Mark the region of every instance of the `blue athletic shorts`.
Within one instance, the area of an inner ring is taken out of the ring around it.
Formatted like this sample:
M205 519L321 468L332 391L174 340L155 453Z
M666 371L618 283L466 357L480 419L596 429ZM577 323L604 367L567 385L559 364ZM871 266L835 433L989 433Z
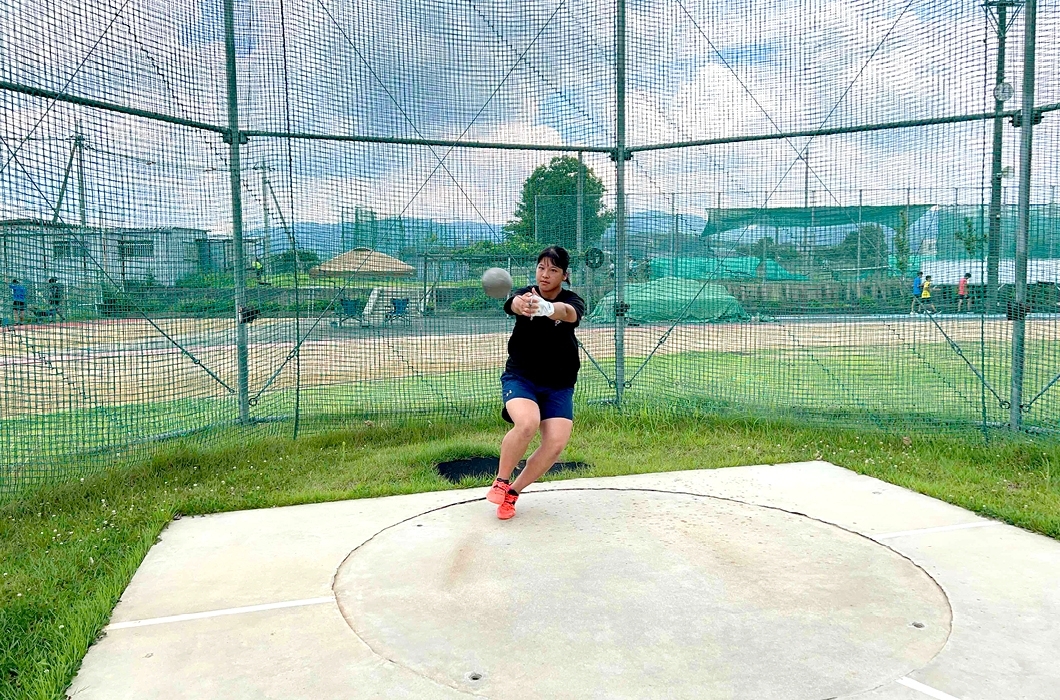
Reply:
M516 398L523 398L531 400L538 404L541 420L553 418L565 418L573 421L573 387L556 389L539 385L513 373L506 372L501 375L502 397L505 404L510 400ZM512 422L505 409L502 414L505 420Z

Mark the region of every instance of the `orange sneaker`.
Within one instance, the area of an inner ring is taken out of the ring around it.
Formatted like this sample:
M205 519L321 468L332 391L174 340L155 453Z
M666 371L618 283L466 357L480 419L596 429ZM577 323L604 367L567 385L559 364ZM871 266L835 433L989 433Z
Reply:
M487 501L498 505L503 503L505 497L510 486L509 483L503 482L498 478L495 479L486 496Z
M499 519L506 520L514 517L516 511L515 504L519 497L519 494L510 489L506 494L503 501L497 511L497 516Z

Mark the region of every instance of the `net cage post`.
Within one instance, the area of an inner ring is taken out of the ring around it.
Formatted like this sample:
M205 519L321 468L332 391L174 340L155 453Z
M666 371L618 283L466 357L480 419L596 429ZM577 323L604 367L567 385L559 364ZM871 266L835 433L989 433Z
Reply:
M577 182L576 205L577 209L576 214L576 258L580 263L584 248L584 190L585 176L584 155L582 151L578 151L578 169ZM584 281L579 280L583 285Z
M1020 169L1018 219L1015 246L1014 275L1015 298L1011 315L1013 320L1012 337L1012 366L1010 410L1010 429L1020 430L1022 418L1022 395L1025 352L1025 318L1026 314L1028 250L1033 131L1035 107L1034 103L1037 0L1026 0L1024 7L1024 20L1025 24L1022 111L1020 138Z
M1017 8L1023 0L988 0L983 6L989 17L990 10L996 10L996 33L998 41L995 75L993 133L991 171L991 191L989 221L989 230L987 244L987 300L988 310L992 312L997 311L998 301L1001 222L1002 186L1003 115L1005 99L1000 86L1005 83L1007 33L1009 28L1008 7Z
M241 192L240 147L243 136L239 127L234 10L234 0L224 0L225 47L227 88L228 130L225 137L229 144L229 160L233 238L233 273L237 355L237 388L240 423L249 423L248 343L247 329L242 317L242 311L246 304L245 275L245 261L243 239L243 222Z
M626 9L625 0L616 0L615 52L616 70L616 140L613 154L616 170L615 264L615 405L621 407L625 384L625 361L624 354L626 319L625 289L627 274L625 190L625 164L630 155L626 148L625 60L626 44Z

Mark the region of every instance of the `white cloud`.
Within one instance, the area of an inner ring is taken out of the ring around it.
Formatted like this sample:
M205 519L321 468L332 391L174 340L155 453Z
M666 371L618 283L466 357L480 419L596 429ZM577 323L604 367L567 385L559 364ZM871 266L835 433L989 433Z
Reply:
M582 0L566 3L542 33L559 0L448 2L323 0L334 21L316 0L287 0L286 35L281 34L278 0L239 2L238 24L250 37L240 43L241 116L249 128L284 130L288 115L295 131L467 139L516 143L608 143L614 136L614 68L607 60L613 44L611 6ZM982 111L993 56L984 52L985 20L979 5L916 0L866 66L908 0L831 0L811 7L792 1L725 3L654 0L629 4L628 143L643 144L817 128L851 85L826 126ZM226 121L223 52L215 1L131 3L87 62L84 58L122 3L108 0L88 6L68 0L42 5L0 0L0 14L18 20L0 24L0 42L21 58L0 68L6 79L58 88L84 60L72 92L220 124ZM502 222L511 217L524 178L553 154L459 149L445 160L465 192L442 170L427 148L297 141L292 147L298 219L337 221L344 207L364 206L392 216L406 207L409 215ZM90 148L86 165L91 217L125 225L171 222L213 228L228 219L226 148L218 135L159 125L146 120L59 105L46 116L34 134L69 139L79 117ZM981 184L989 125L973 124L814 139L811 154L817 203L831 203L827 189L846 203L857 190L971 187ZM676 206L694 212L718 200L753 207L781 183L774 203L801 204L804 169L793 161L807 139L638 153L627 170L632 206L656 206L668 192L697 192L679 197ZM40 215L56 197L69 150L63 143L34 142L23 147L23 160L44 198L13 165L0 175L0 207L5 215ZM1060 99L1060 11L1044 6L1039 15L1039 102ZM43 113L47 102L7 94L1 100L4 139L17 144ZM268 164L277 188L286 193L287 146L280 140L255 139L244 150L244 166ZM1047 184L1059 178L1057 117L1050 116L1038 131L1039 183ZM248 225L260 219L258 172L249 171L245 188ZM1010 38L1010 80L1018 89L1020 24ZM592 166L614 194L614 169L605 156L592 156ZM1016 131L1006 127L1006 165L1016 165ZM285 40L290 73L282 71ZM75 215L68 194L65 215Z

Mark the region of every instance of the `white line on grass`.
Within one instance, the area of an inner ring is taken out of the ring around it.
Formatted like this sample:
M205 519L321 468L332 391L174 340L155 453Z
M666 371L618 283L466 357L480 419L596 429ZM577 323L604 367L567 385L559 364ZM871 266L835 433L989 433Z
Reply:
M886 539L914 535L926 534L976 528L995 526L1005 524L997 521L980 521L976 522L955 525L943 526L912 530L895 532L876 535L869 535L874 539Z
M116 623L106 626L106 631L201 619L254 612L312 605L331 603L335 601L333 596L295 600L241 607L185 614L141 620Z
M906 677L897 680L896 682L914 690L918 691L938 700L960 700L955 697Z

